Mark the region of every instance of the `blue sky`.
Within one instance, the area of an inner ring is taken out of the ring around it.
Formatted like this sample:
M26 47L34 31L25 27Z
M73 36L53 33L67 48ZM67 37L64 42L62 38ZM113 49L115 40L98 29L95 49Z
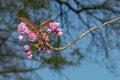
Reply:
M46 69L48 68L43 68L39 70L36 71L39 76L43 78L43 80L67 80L66 76L67 77L68 77L69 80L120 80L117 77L113 76L113 74L108 71L110 70L107 70L104 66L92 63L93 62L89 62L87 63L78 65L80 66L76 66L70 67L72 66L66 66L65 69L64 68L61 72L61 74L53 71L54 70ZM90 35L86 35L84 39L82 39L75 44L75 46L82 48L84 48L83 45L84 47L86 43L86 45L89 44ZM82 34L82 29L80 32L76 31L73 29L69 29L73 38L76 38L76 34L78 36L81 32ZM71 40L71 36L70 38L67 34L66 37L67 35L67 39L66 43L70 42L74 39ZM112 56L118 56L119 56L119 52L116 52L117 51L117 50L110 53L115 53L115 52L118 54L116 55L116 54ZM77 22L72 24L74 25L75 23L75 25L79 25L79 22L75 21ZM63 29L64 33L66 31L65 26ZM72 16L76 19L77 19L75 15L70 15ZM82 15L85 20L85 16L83 12L83 15ZM77 26L76 29L80 29L79 26ZM120 65L119 61L118 60L118 65ZM82 45L77 45L77 44L81 44ZM82 26L80 27L84 27L86 26ZM63 54L67 55L66 53ZM56 12L53 13L56 14ZM93 24L92 24L93 26L95 25ZM38 80L38 78L35 79ZM81 22L80 24L82 25ZM53 17L55 17L54 15ZM92 55L94 55L93 53Z
M68 80L119 80L119 78L118 78L111 73L108 69L105 68L105 66L98 64L100 63L96 64L94 62L93 60L93 62L89 62L84 64L79 64L79 66L72 66L74 67L66 66L61 72L61 74L58 73L51 70L44 68L46 69L42 69L36 72L44 79L42 80L67 80L66 76L67 78L68 76ZM75 44L71 46L74 47L76 46L82 49L83 47L83 49L86 48L87 44L88 45L91 38L90 34L89 34ZM73 39L72 39L73 41L76 37L76 35L78 36L87 29L83 29L79 31L74 31L76 30L71 28L69 29L70 31L70 33ZM75 19L77 21L73 23L72 24L76 27L77 27L76 29L82 29L78 26L79 24L80 23L82 25L80 22L78 22L79 20L77 22L78 17L75 17L78 15L74 15L74 13L70 16L73 16L70 18L74 18L71 20ZM109 50L111 51L110 54L110 55L114 56L115 59L115 56L119 56L119 52L116 52L119 50L113 50L115 51ZM62 39L67 43L71 42L71 37L70 37L64 33L64 34L65 35L67 36L67 40ZM98 56L97 54L98 58L96 58L102 62L103 56L101 58L99 54ZM63 29L63 33L64 32L66 31L66 27L64 25ZM82 16L84 20L85 18L86 20L84 12ZM95 53L89 53L92 54L93 57L95 57L97 56L93 54ZM92 23L91 25L94 27L96 25ZM67 53L62 53L69 56ZM100 25L102 23L96 22ZM79 26L81 27L85 27L86 26ZM71 48L69 46L68 50ZM57 14L55 12L55 14L53 13L55 15ZM70 52L66 50L65 50L65 51ZM115 54L112 54L113 52ZM65 36L61 37L62 38ZM56 16L54 16L52 16L54 17ZM113 58L112 56L111 58ZM118 64L119 66L119 63Z
M93 63L94 61L93 62L89 62L84 64L80 64L79 66L72 66L74 67L66 66L61 72L61 74L58 73L53 71L46 68L39 70L37 72L43 79L44 80L67 80L67 78L66 78L67 76L69 80L118 80L120 79L115 76L105 68L105 66L99 64L99 63L97 64ZM66 37L67 35L67 40L65 40L63 39L66 43L68 43L75 39L77 34L77 36L78 36L87 29L85 28L85 26L79 22L77 22L79 21L78 16L73 13L69 13L73 15L71 15L72 20L71 21L74 19L77 21L73 23L70 25L74 25L71 27L73 27L77 29L81 29L80 31L74 31L76 30L71 28L69 29L70 31L70 33L73 39L71 41L71 36L70 38L67 34ZM82 39L72 46L73 47L77 46L77 47L81 48L85 48L89 43L90 38L91 38L89 34ZM119 52L116 52L119 50L115 50L112 52L112 50L110 50L111 52L109 53L111 53L115 53L111 55L114 56L119 56ZM81 13L84 20L87 20L85 13L83 13L85 12ZM100 55L97 55L99 60L102 62L103 57L100 57ZM52 17L54 18L57 13L59 14L59 12L53 12L54 17L53 15ZM63 28L63 32L65 32L66 31L66 27L64 26ZM93 54L95 53L89 53L92 54L93 57L95 57L97 56ZM91 23L91 24L93 27L96 26L95 24ZM96 23L100 25L102 23L97 22ZM81 28L79 28L78 24L79 25L80 24L83 26L80 26ZM64 53L62 53L66 55L68 54ZM82 29L83 27L84 28L86 29L84 29ZM104 1L102 0L101 0L99 1ZM61 37L63 38L65 36ZM68 51L70 49L69 47ZM118 65L120 65L119 62ZM67 49L66 51L68 52ZM64 5L63 7L65 7ZM56 8L55 6L54 8ZM76 20L78 19L78 21ZM65 8L64 9L65 11Z
M68 80L118 80L118 78L114 77L112 73L111 73L105 68L96 64L92 63L90 63L86 64L81 66L82 65L75 67L66 67L62 72L63 76L62 74L61 76L55 72L51 72L51 70L47 69L42 69L37 72L44 80L66 80L68 79L64 76L66 76L70 79Z

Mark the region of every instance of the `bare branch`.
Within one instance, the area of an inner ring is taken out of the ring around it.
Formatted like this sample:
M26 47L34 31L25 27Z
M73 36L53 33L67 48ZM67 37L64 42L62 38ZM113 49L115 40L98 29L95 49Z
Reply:
M39 66L38 68L34 68L26 69L19 69L15 68L8 70L0 70L0 74L7 73L24 73L37 70L40 69Z
M69 9L76 13L78 13L89 10L103 9L115 11L111 9L110 9L105 6L109 0L104 1L102 4L90 6L85 6L79 3L79 1L75 3L78 4L81 6L81 9L76 9L71 6L68 2L60 0L56 0L57 3L58 1L58 3L66 5Z
M82 34L79 36L74 40L70 43L68 43L68 44L64 46L59 48L55 48L49 44L47 42L47 44L51 49L56 50L63 50L74 44L78 41L89 33L95 30L102 29L104 27L106 27L106 25L111 24L119 20L120 20L120 16L119 18L116 18L110 21L103 23L102 25L91 28L90 29L86 31Z

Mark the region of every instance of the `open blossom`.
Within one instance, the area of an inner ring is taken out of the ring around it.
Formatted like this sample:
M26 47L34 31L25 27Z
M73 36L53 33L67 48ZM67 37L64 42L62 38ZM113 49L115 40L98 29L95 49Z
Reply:
M26 27L25 33L27 36L32 32L27 28L29 27Z
M36 34L34 33L30 33L28 36L28 40L34 42L37 38Z
M18 36L18 40L21 41L23 40L24 36L20 34Z
M28 52L30 48L30 46L28 45L24 45L23 48L25 52Z
M54 31L58 28L59 24L60 23L55 22L51 22L49 25L52 31Z
M25 23L23 22L21 22L18 26L17 30L18 30L19 33L24 34L26 30L26 26L27 27Z

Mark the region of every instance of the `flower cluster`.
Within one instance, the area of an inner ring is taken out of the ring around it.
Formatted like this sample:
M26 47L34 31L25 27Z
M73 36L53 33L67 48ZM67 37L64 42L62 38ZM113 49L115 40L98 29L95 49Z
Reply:
M24 51L26 52L27 56L28 59L32 59L32 55L33 56L31 51L30 50L30 46L26 44L26 45L23 46Z
M33 42L37 39L37 35L36 37L35 33L31 32L28 28L24 22L21 22L18 26L17 31L18 29L19 35L18 36L18 40L21 41L24 39L24 35L27 36L29 41ZM26 44L26 45L23 46L24 51L26 52L27 56L28 59L32 59L32 55L33 56L31 51L30 50L30 46Z
M52 33L51 32L58 35L58 36L62 36L63 34L62 30L63 29L59 28L59 23L55 22L53 22L49 24L49 28L47 30L48 33Z
M26 44L23 46L23 49L26 54L28 59L32 59L33 55L31 50L30 49L31 46L34 46L39 52L43 52L44 51L48 54L50 54L50 47L45 44L49 43L49 34L52 33L59 35L57 36L62 36L63 34L62 30L63 29L59 28L59 23L58 23L54 21L55 22L50 22L48 28L47 29L43 29L37 30L39 29L34 27L35 29L33 32L32 28L31 30L29 24L27 27L26 23L22 22L20 24L19 23L17 28L19 35L18 36L18 40L21 41L23 41L24 37L26 36L28 40L30 43L30 45Z
M18 26L18 31L19 33L18 38L21 42L23 40L24 36L24 34L27 36L29 41L33 42L37 39L37 35L36 37L35 33L31 32L28 28L24 22L21 22Z

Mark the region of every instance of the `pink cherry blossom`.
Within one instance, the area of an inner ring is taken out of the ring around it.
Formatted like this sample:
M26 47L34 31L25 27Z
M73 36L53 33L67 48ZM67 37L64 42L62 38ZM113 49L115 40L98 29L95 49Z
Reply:
M32 32L27 28L29 27L26 27L25 33L27 36Z
M26 53L30 48L30 46L28 45L24 45L23 48Z
M24 36L21 34L18 35L18 40L21 41L23 40Z
M48 54L50 54L50 49L47 49L46 52Z
M30 33L28 36L28 40L34 42L37 38L38 37L34 34L36 33Z
M28 60L29 59L32 59L33 55L31 54L27 55Z
M42 47L38 47L38 51L42 52L43 50L43 48Z
M48 33L51 33L51 29L49 27L47 30Z
M63 34L63 32L58 32L58 36L62 36Z
M19 33L24 34L26 30L26 26L27 27L25 23L23 22L22 22L18 25L18 29L17 27Z
M59 24L60 23L54 22L50 23L49 25L51 29L51 31L54 31L58 28Z
M55 34L57 34L57 31L52 32Z
M32 54L32 53L30 50L25 53L28 55Z

